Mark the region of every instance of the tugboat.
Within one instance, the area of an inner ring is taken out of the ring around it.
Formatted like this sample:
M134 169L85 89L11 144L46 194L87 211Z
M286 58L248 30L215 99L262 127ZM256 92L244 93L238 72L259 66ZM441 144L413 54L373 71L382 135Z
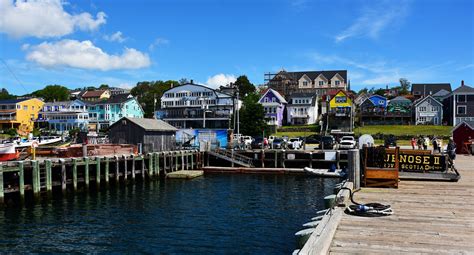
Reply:
M3 143L5 144L0 144L0 161L6 161L15 160L19 158L20 154L15 148L15 144L11 143Z

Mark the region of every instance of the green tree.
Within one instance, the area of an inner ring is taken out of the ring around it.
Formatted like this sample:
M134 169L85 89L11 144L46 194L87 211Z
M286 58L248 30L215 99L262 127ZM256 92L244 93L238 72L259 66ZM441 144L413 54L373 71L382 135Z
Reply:
M242 98L249 94L253 93L256 91L256 87L251 83L246 75L240 75L236 80L234 84L235 85L237 86L239 90L239 94Z
M107 84L101 84L99 87L99 89L102 89L100 90L105 89L109 89L109 85Z
M161 98L164 92L174 86L179 86L179 81L167 80L169 81L146 81L138 82L136 86L131 90L131 94L136 97L139 102L144 110L145 116L149 118L153 117L155 109L158 109L161 103ZM156 103L154 102L156 98Z
M407 81L409 80L405 78L401 78L399 79L400 85L400 89L399 94L402 95L408 95L410 92L411 82Z
M15 96L10 94L9 93L7 89L3 88L0 91L0 100L8 99L12 99L16 97Z
M59 85L49 85L44 88L45 89L38 90L32 93L33 96L39 97L43 98L46 102L59 101L65 101L69 99L69 89L63 86Z
M251 93L246 95L243 100L243 105L239 112L240 124L240 133L246 135L257 136L262 135L262 131L268 132L268 128L265 120L265 116L264 109L262 105L258 103L260 96L256 93Z

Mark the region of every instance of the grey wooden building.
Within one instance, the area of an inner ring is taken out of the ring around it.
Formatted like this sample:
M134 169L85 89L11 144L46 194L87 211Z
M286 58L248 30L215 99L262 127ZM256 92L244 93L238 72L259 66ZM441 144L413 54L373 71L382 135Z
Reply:
M124 117L109 127L109 139L111 143L118 144L133 144L135 145L142 144L143 152L144 153L159 151L167 151L174 150L176 146L176 133L177 129L164 121L154 119L140 118Z
M443 104L430 95L426 97L421 98L414 102L415 114L415 125L442 125L443 109Z

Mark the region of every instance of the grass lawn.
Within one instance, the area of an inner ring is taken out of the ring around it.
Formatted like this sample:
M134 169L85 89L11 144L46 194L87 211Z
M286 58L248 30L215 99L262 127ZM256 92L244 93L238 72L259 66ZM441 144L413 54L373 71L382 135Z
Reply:
M281 137L288 136L289 138L298 137L306 137L312 134L316 134L316 132L278 132L273 135L276 135L277 137Z
M356 135L364 134L368 134L373 135L378 133L387 134L392 134L396 136L399 135L410 135L408 136L426 135L447 136L451 135L452 126L434 126L422 125L418 126L412 125L375 125L373 126L369 126L359 127L354 130Z

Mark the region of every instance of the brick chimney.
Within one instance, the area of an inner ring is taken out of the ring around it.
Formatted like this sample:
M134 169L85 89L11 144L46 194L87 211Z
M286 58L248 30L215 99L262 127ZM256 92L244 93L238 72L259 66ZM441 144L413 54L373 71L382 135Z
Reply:
M194 84L193 81L193 79L191 79L190 82L190 84Z
M461 81L461 86L464 86L464 80Z

